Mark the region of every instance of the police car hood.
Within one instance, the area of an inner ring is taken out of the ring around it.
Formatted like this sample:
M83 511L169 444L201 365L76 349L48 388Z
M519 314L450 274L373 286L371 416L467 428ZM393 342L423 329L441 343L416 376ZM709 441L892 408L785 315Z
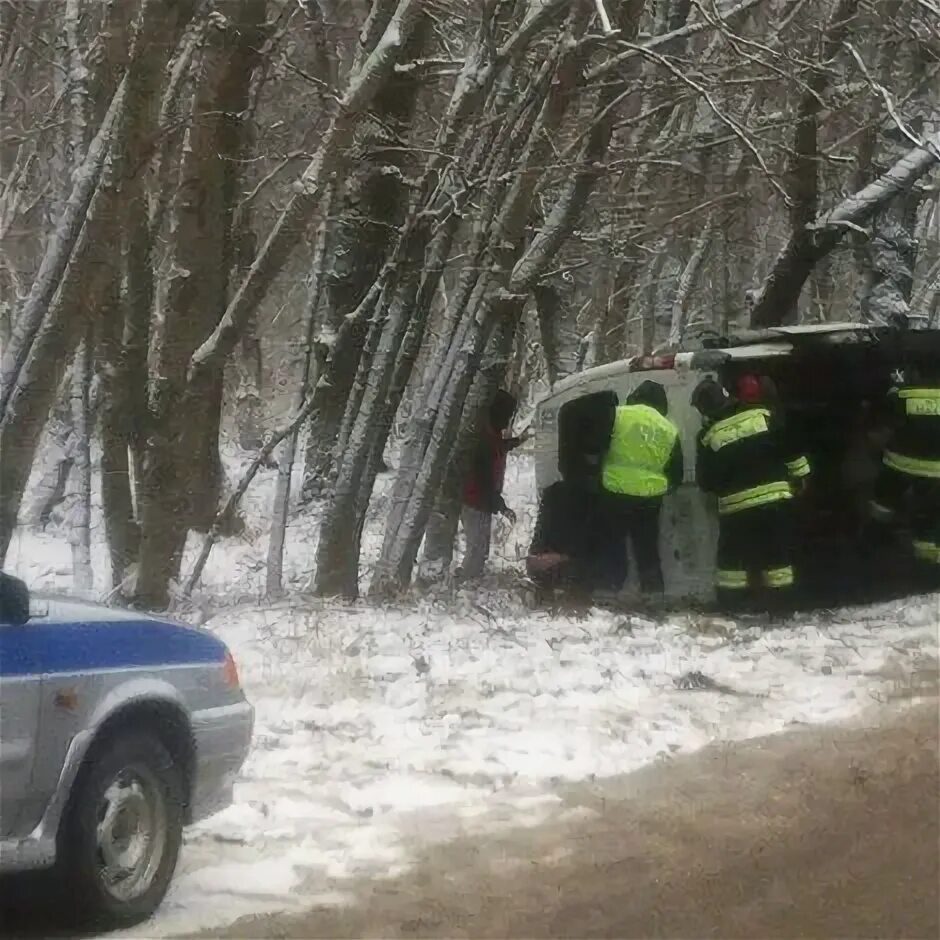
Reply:
M166 617L158 617L143 612L119 608L108 607L101 604L46 592L30 592L30 605L32 617L52 622L80 622L145 621L170 624L177 626L188 626Z
M227 652L226 645L209 631L166 618L136 611L110 607L62 596L38 592L30 597L31 617L20 638L36 657L48 653L55 660L68 660L69 671L111 667L152 666L222 662Z

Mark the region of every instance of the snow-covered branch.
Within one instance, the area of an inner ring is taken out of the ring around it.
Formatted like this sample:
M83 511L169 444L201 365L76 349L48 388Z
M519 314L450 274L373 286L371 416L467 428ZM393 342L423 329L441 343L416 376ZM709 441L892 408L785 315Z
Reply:
M335 115L316 153L295 185L295 192L288 205L281 213L215 330L193 354L190 369L191 378L220 365L226 360L260 301L292 252L302 243L303 236L317 212L326 179L340 170L356 124L382 83L392 71L421 7L420 0L399 0L398 6L383 34L360 68L350 78Z
M755 300L751 318L754 327L776 324L796 304L805 282L814 265L834 248L849 229L862 226L897 196L913 187L916 182L940 164L940 132L936 132L924 140L924 147L914 147L877 179L845 199L810 225L793 233L787 244L781 251Z
M908 190L925 175L940 164L940 131L924 139L923 145L913 148L887 171L862 189L844 200L832 210L821 218L815 227L819 230L849 223L861 225L898 194Z
M625 51L612 56L588 71L585 80L592 82L607 77L627 63L643 54L644 50L655 51L667 49L673 44L680 43L693 36L722 25L730 25L739 17L766 1L764 0L742 0L719 17L697 22L651 38L642 43L642 49L630 42Z
M118 86L103 120L80 167L76 170L72 190L44 254L29 294L16 319L13 335L0 366L0 425L6 420L7 408L34 341L53 296L58 289L71 257L102 174L111 145L113 131L123 111L127 88L126 76Z

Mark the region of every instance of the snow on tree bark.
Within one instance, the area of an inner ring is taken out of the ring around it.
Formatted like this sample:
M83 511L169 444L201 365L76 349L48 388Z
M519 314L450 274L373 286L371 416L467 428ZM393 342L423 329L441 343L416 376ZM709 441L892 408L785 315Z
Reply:
M855 238L860 272L860 313L863 321L884 325L903 325L910 314L917 254L915 231L919 207L923 198L915 187L894 199L872 217L870 238ZM886 122L879 119L883 101L873 103L872 125L861 151L869 160L860 160L859 182L865 181L901 155L909 141L903 123L895 111ZM883 49L875 68L882 82L901 72L910 72L910 86L923 89L907 106L907 111L920 112L920 118L933 104L924 100L923 77L928 66L923 51L915 44L899 56L888 45ZM852 47L853 55L861 62L858 52ZM922 130L922 120L917 120L918 129ZM899 9L897 2L891 5Z
M405 179L414 160L405 145L421 85L412 72L394 72L378 90L369 115L355 135L352 160L356 168L346 186L340 217L331 234L331 264L323 294L325 305L319 342L328 348L344 317L354 311L379 273L387 253L389 238L402 224L408 207L408 189ZM367 331L356 330L350 343L336 355L332 380L323 395L308 432L303 488L308 497L324 492L334 471L336 446ZM426 47L432 22L422 13L398 56L403 61L418 57ZM373 45L375 32L389 19L392 9L381 10L378 3L364 28L361 60Z
M73 187L55 232L50 240L29 295L16 318L15 327L0 367L0 422L8 423L8 415L20 378L55 293L58 289L73 253L105 166L115 126L123 112L126 90L126 79L116 91L104 121L99 128L84 160L74 175ZM0 544L0 556L5 547Z
M54 377L76 348L88 317L97 311L99 299L109 280L114 258L109 246L119 243L118 189L121 174L142 161L141 141L133 141L127 132L137 114L147 112L153 92L152 76L161 72L165 47L157 40L169 38L171 48L192 11L189 2L177 2L167 9L156 3L144 2L138 15L126 72L118 84L84 161L75 174L72 192L45 253L30 294L17 320L17 331L0 373L0 493L0 563L4 556L14 528L36 446L57 386ZM112 65L111 57L104 56L105 71ZM108 160L107 183L103 178Z
M311 412L317 400L315 396L321 369L321 360L314 342L314 335L319 295L322 287L327 263L329 221L335 193L330 191L326 203L326 210L318 228L313 259L313 281L305 315L304 332L304 361L302 377L295 396L295 411L300 415L308 398L311 404L307 414ZM266 592L269 597L279 596L283 589L283 556L286 539L292 480L299 430L296 426L283 441L278 462L278 471L268 549L266 579Z
M223 474L218 448L224 373L219 365L207 372L199 400L188 395L187 373L193 353L220 322L228 301L228 277L233 265L233 214L243 139L241 115L247 107L250 84L263 36L267 0L223 0L210 15L193 112L203 117L190 125L173 206L173 243L160 346L155 352L155 372L151 384L151 409L140 499L141 541L135 597L140 604L160 606L166 601L169 581L178 578L183 547L190 528L205 531L211 525L221 498Z
M351 75L334 117L313 158L297 182L295 191L287 206L280 214L251 267L232 298L218 326L194 353L190 365L190 386L193 397L198 397L202 383L226 361L258 304L292 252L301 244L303 235L319 209L327 181L344 169L352 136L359 122L370 107L378 90L392 71L401 49L410 34L421 5L417 0L399 0L398 6L381 40L359 69Z
M707 253L710 247L716 219L711 216L695 241L692 253L681 273L673 302L672 314L667 344L673 350L682 343L688 321L690 295L696 279L701 269Z
M934 133L925 139L924 146L914 147L874 181L843 200L809 226L792 234L787 244L778 255L771 271L755 299L751 320L753 327L765 327L777 324L795 305L814 264L834 249L848 231L857 230L897 197L910 190L912 186L940 163L940 133Z
M428 246L421 278L404 275L393 293L387 322L390 338L382 337L381 364L369 381L370 402L364 397L362 410L350 435L354 445L345 455L321 535L315 588L322 594L342 593L355 594L358 590L358 560L361 529L385 443L421 347L428 317L468 191L464 186L458 195L439 192L440 155L444 148L438 146L430 157L418 189L429 200L442 202L432 210L431 219L443 212L445 220ZM494 74L481 58L483 44L478 42L465 61L462 78L456 83L438 138L441 142L455 139L455 131L461 133L472 154L465 164L468 174L475 174L482 162L490 184L484 190L492 194L494 178L503 174L505 154L513 152L513 134L523 140L531 130L533 118L517 121L512 115L524 116L530 102L526 95L518 96L488 149L465 132L471 107L487 97L480 74ZM410 256L413 269L420 270L419 251L426 241L427 220L414 214L415 205L395 250ZM473 279L463 279L454 303L462 310L475 284ZM552 72L552 65L544 66L529 87L543 89ZM508 85L490 85L488 100L503 101ZM470 253L475 257L482 248L485 229L479 229ZM355 526L348 525L350 512L358 520ZM449 315L447 321L454 324L465 322ZM435 395L435 384L427 395Z
M324 595L355 596L358 590L358 566L362 528L386 440L404 388L395 370L402 359L413 360L417 352L414 333L415 324L425 303L421 296L422 260L427 238L421 225L412 232L403 250L399 274L387 285L385 297L380 298L366 351L370 366L359 373L362 387L359 407L352 406L356 417L350 416L348 437L342 448L342 458L318 545L315 590Z
M462 489L475 443L479 440L482 424L486 410L496 391L504 386L519 323L508 317L499 326L491 341L480 368L475 377L463 411L461 428L458 433L454 454L445 471L445 475L427 524L418 576L419 581L429 582L441 577L451 565L460 519Z
M86 318L107 277L110 259L106 257L106 246L114 242L117 233L114 216L114 194L110 185L96 191L63 277L51 304L42 315L21 367L10 373L12 383L5 413L0 421L0 512L0 564L3 559L15 526L37 444L57 387L56 376L79 342Z
M529 210L538 174L532 171L544 159L551 130L565 113L561 103L568 101L569 83L560 81L553 86L552 93L542 106L531 109L534 120L523 121L519 118L506 122L504 134L498 135L490 151L496 154L524 154L511 175L512 183L504 193L497 184L506 175L501 162L494 160L491 164L486 192L489 198L490 227L482 222L476 226L474 240L468 252L471 261L465 268L445 320L445 331L439 344L441 366L417 408L417 419L413 421L411 438L402 456L393 494L387 533L406 524L410 487L420 475L430 449L442 443L442 437L435 435L435 425L441 414L441 403L448 396L448 386L456 375L462 375L468 358L478 357L486 340L479 334L484 325L476 316L492 286L485 249L505 267L516 261L520 229ZM562 74L569 74L571 55L559 60L547 59L540 74L532 84L531 90L538 93L556 69ZM380 564L373 581L373 592L387 591L389 574ZM450 411L447 419L450 423L450 439L445 446L449 449L457 432L458 411ZM419 538L407 563L410 570L417 553Z
M504 317L518 321L530 291L536 286L580 217L594 184L603 171L601 163L612 137L614 89L603 88L595 98L592 116L578 153L577 169L523 255L517 259L515 250L530 210L536 175L528 164L534 148L529 148L493 227L491 267L480 280L484 290L466 318L468 324L461 352L429 432L410 442L408 460L403 456L396 485L397 493L408 493L407 499L393 505L380 559L372 580L371 593L381 596L393 593L408 584L434 500L446 466L457 443L461 414L484 348ZM640 4L623 3L615 14L626 35L636 35L642 9ZM550 95L544 113L554 114L559 105Z
M859 226L886 205L888 193L907 188L929 169L929 164L907 182L900 182L912 169L903 158L879 180L857 195L845 200L823 218L819 220L819 117L824 105L822 96L836 76L831 66L837 55L844 53L845 40L858 14L859 0L838 0L822 37L821 62L810 74L800 102L790 163L791 233L755 300L750 321L755 328L777 325L794 317L802 289L817 263L837 245L848 228Z
M75 490L69 515L69 538L72 548L74 584L78 592L87 596L92 591L94 584L91 554L91 510L92 488L91 445L92 430L90 392L93 373L93 338L91 329L87 327L74 361L71 401L72 421L75 439Z

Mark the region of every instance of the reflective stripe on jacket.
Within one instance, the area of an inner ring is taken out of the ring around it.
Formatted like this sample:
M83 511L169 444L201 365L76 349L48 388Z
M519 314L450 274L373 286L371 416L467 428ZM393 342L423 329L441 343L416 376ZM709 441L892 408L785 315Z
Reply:
M705 490L718 496L719 515L727 515L791 499L793 495L789 481L807 476L811 472L807 458L795 452L782 427L769 409L757 407L738 407L700 433L697 472L698 484Z
M911 416L935 416L940 417L940 389L912 387L900 388L897 394L899 399L904 402L904 413Z
M726 515L792 498L792 492L789 482L775 482L757 486L719 498L718 502L719 514Z
M909 476L932 479L940 479L940 389L925 387L902 387L896 394L900 424L884 455L884 464L892 469Z
M940 479L940 460L927 460L905 456L889 450L884 455L883 462L886 466L899 472L911 476L934 479Z
M735 442L759 434L765 433L770 430L769 425L770 414L769 410L762 408L748 408L716 422L706 431L703 437L703 445L715 451Z
M669 489L667 470L678 440L678 430L674 424L649 405L636 404L619 406L616 411L610 445L603 466L603 486L608 492L639 497L662 497Z

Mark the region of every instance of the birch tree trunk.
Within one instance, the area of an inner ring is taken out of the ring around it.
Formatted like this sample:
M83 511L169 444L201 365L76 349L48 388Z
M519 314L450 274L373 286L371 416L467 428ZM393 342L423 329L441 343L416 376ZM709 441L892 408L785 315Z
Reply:
M369 376L360 413L353 424L327 516L321 531L315 587L318 593L355 595L358 591L358 559L365 514L391 427L423 342L428 317L449 253L464 200L469 196L465 186L459 198L439 192L442 144L461 135L472 151L466 164L468 175L477 172L481 163L488 168L489 193L495 178L502 176L504 153L512 150L513 134L525 139L533 120L514 121L513 115L523 116L527 110L528 96L520 96L495 135L482 137L495 143L489 150L468 137L467 122L474 103L486 99L483 76L494 74L482 61L483 43L479 41L466 57L462 79L458 80L437 139L442 142L428 160L419 189L435 207L433 215L446 211L445 220L427 246L422 270L421 253L428 238L428 215L420 219L415 211L422 203L417 200L398 245L395 262L386 268L397 272L390 282L383 279L380 320L385 325L378 339L376 367ZM551 74L551 67L542 69L529 87L543 90ZM473 280L464 280L455 302L462 307L472 289ZM479 236L469 251L474 258L483 240ZM404 272L399 276L396 269L404 264ZM442 200L443 209L434 203Z
M463 411L462 426L457 436L458 445L446 469L441 487L428 521L418 579L426 583L439 579L452 564L456 537L459 529L462 489L468 470L474 444L478 441L486 411L497 390L504 385L516 337L518 324L510 318L501 323L493 337L480 369L476 375Z
M420 0L400 0L383 35L370 55L350 77L336 113L315 154L297 183L296 190L263 244L257 257L230 301L223 317L213 332L194 353L189 368L189 397L197 400L206 382L211 380L212 372L223 365L240 339L243 329L272 282L295 249L302 243L304 234L319 210L326 184L344 169L351 141L358 124L371 105L377 92L393 70L401 48L409 36L420 7Z
M331 237L331 264L325 287L325 309L319 332L318 343L330 349L344 318L355 310L378 275L387 256L390 239L405 220L409 191L405 181L414 159L408 155L407 140L421 84L413 71L394 72L376 94L369 116L357 134L354 146L356 170L347 184L340 216ZM322 495L335 472L334 451L368 331L355 330L351 339L334 357L333 377L323 393L308 432L303 487L307 496ZM432 22L422 13L397 57L403 62L420 57L426 47Z
M370 592L378 596L391 594L408 584L436 493L456 444L458 453L463 449L457 440L462 410L484 347L504 317L518 322L529 293L544 275L563 242L577 223L602 168L601 163L611 140L614 119L611 105L616 93L608 87L597 94L589 126L578 154L577 168L539 231L518 262L514 257L521 231L530 212L535 176L528 161L532 156L531 149L494 226L493 264L481 282L483 289L467 320L468 325L459 347L463 352L452 373L429 433L410 442L407 460L403 455L391 513L382 552ZM636 36L643 5L622 3L616 18L626 36ZM556 98L545 102L550 114L560 107Z
M126 147L128 115L147 112L152 85L149 76L160 73L165 47L157 40L169 37L172 46L191 13L191 4L182 0L166 11L157 3L145 3L137 21L126 74L121 78L80 169L75 173L72 191L41 264L29 296L17 320L17 328L0 373L0 489L5 498L0 503L0 564L4 557L16 520L38 440L56 388L55 376L74 352L85 327L85 317L97 310L114 262L110 246L119 243L117 188L120 172L144 161L140 149ZM112 162L107 185L101 185L108 159ZM109 67L112 61L106 55L104 62Z
M299 425L284 440L279 457L278 472L269 542L266 575L266 592L269 597L279 596L283 590L283 559L290 502L292 478L299 432ZM313 282L307 307L304 329L304 362L302 378L295 397L295 413L300 413L308 399L313 399L319 378L319 357L314 342L317 307L326 269L330 210L334 198L332 192L326 204L327 209L318 229L313 265Z
M135 600L145 606L163 606L169 582L177 578L182 554L189 529L207 530L218 510L223 480L218 445L223 373L220 363L209 371L199 401L187 400L187 371L192 354L219 323L227 306L229 273L233 268L232 223L243 132L240 116L246 110L251 79L262 42L267 0L223 0L216 6L203 49L200 80L193 104L195 119L190 126L173 207L173 249L160 344L156 352L156 375L151 388L152 407L141 491L141 542Z
M86 596L93 590L94 584L91 554L91 507L92 485L91 446L92 428L90 402L90 390L93 372L92 332L87 328L75 358L71 394L72 422L76 441L75 454L75 490L70 522L69 538L72 546L74 584L79 593Z
M793 308L814 264L833 250L848 231L863 225L901 194L909 192L915 183L940 163L940 132L928 136L925 147L914 147L877 179L840 202L835 208L816 220L809 229L794 234L777 257L770 274L756 297L751 320L754 327L764 327L778 324L783 313ZM807 245L807 233L812 241Z
M692 290L701 270L707 253L710 247L714 228L714 217L710 217L704 228L694 243L692 253L682 271L674 299L667 345L672 349L678 348L682 342L688 322L688 307Z

